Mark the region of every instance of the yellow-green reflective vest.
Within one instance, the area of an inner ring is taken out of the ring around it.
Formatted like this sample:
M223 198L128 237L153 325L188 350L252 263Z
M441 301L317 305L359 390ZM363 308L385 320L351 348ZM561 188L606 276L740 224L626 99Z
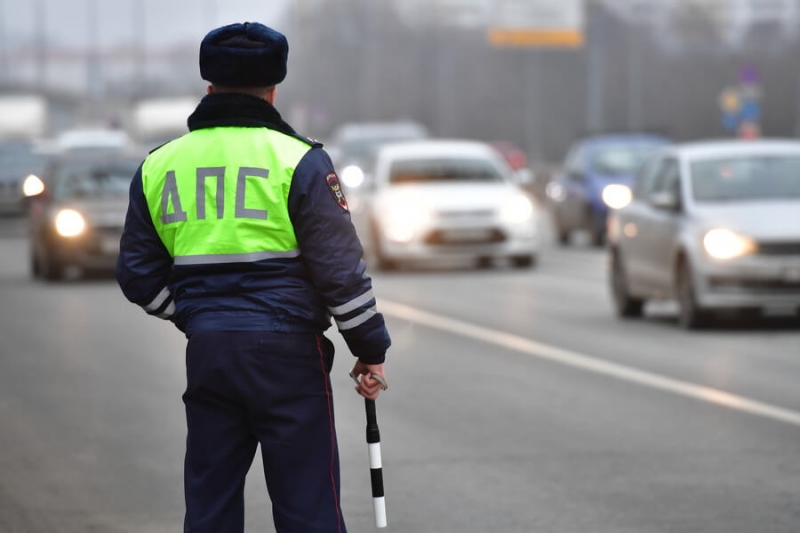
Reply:
M163 146L149 155L142 166L143 190L156 231L177 265L242 262L299 256L299 249L288 211L288 197L295 167L311 147L298 139L267 128L219 127L193 131Z

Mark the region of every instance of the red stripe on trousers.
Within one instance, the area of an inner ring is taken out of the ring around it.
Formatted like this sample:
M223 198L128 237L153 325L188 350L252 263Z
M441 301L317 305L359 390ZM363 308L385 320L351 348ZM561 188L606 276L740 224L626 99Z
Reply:
M341 519L334 472L334 464L335 442L334 426L330 392L328 384L328 379L324 377L326 374L322 349L319 336L316 336L317 346L320 359L320 367L323 373L324 383L326 394L328 408L331 445L330 468L330 474L336 509L337 519L337 531L341 531Z

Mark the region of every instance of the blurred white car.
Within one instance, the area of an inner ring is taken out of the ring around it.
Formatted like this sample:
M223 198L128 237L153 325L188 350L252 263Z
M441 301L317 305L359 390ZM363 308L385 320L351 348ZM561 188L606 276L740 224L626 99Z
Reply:
M679 321L686 328L702 327L716 312L723 310L774 310L800 311L800 141L763 140L759 141L724 141L683 144L664 149L645 163L636 178L632 203L614 212L609 221L610 281L617 314L624 317L640 316L647 299L676 298L679 304Z
M495 259L508 259L517 267L530 267L535 263L538 247L533 203L526 194L514 181L513 171L498 152L487 143L456 140L427 140L392 144L382 147L377 154L374 184L371 188L361 232L368 233L369 237L364 239L365 247L381 269L390 269L405 263L435 260L470 260L487 265Z

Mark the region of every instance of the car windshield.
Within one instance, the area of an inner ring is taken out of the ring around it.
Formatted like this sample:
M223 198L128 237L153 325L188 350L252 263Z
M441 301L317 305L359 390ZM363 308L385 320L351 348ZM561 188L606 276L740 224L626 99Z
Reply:
M658 143L636 142L631 143L608 145L604 145L595 149L590 160L590 171L595 174L612 175L629 175L635 173L639 166L659 145Z
M377 134L367 137L349 140L342 143L342 152L352 158L366 158L375 154L381 146L391 143L418 140L421 138L421 134L416 134L412 132L396 132L392 133Z
M763 200L800 199L800 156L769 156L754 156L736 157L699 161L691 163L691 186L694 199L699 202L750 201Z
M127 196L131 180L140 164L139 160L124 161L90 162L85 161L77 162L65 162L59 165L54 177L55 178L53 195L59 198L88 198L121 197Z
M409 183L448 182L503 182L503 177L495 165L490 161L476 158L468 159L448 158L450 159L428 159L395 161L392 165L389 180L392 184Z

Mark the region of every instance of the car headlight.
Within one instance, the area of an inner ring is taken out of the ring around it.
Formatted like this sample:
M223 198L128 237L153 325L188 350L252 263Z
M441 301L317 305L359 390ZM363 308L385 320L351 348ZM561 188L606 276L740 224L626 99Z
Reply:
M55 227L58 234L64 237L74 237L79 235L84 232L86 225L84 217L77 211L70 209L62 209L57 214L55 218Z
M567 194L565 189L559 182L551 181L546 184L545 190L546 194L553 202L563 202L566 198Z
M362 169L355 165L349 165L342 170L341 177L342 182L349 188L356 188L363 184L364 178L364 174Z
M37 176L33 174L27 176L23 182L23 196L28 197L36 196L44 192L45 188L44 182Z
M632 199L632 192L630 187L620 184L609 184L602 189L601 196L604 203L611 209L621 209L628 205Z
M712 257L716 259L732 259L752 252L755 248L755 243L750 239L727 229L714 229L707 232L703 238L703 245L706 252Z
M382 226L384 235L388 240L401 243L407 243L411 241L418 230L429 222L431 218L431 212L428 206L422 202L408 198L399 198L389 204L387 209L383 214L383 222Z
M533 207L531 201L523 195L515 195L506 200L501 208L500 213L501 220L505 223L510 224L518 224L526 222L530 220L533 214Z

